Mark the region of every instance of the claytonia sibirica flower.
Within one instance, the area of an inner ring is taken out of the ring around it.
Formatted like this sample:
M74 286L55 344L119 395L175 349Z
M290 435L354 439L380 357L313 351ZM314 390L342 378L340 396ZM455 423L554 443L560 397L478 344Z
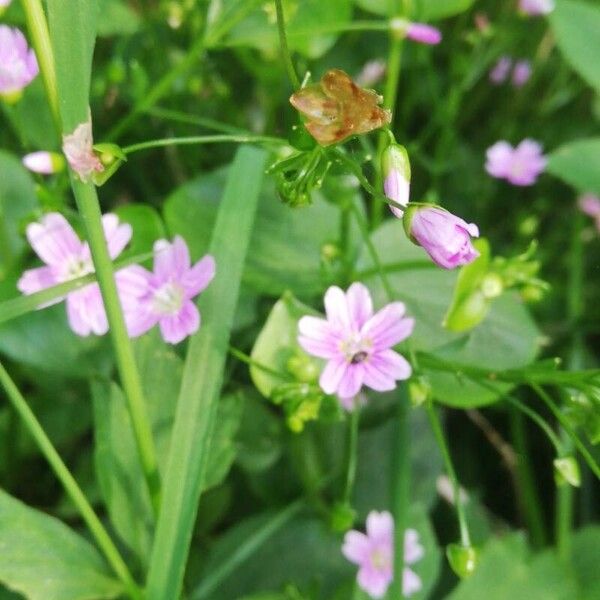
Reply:
M89 246L87 242L82 242L64 217L59 213L47 213L39 222L28 225L26 232L27 238L37 255L42 259L46 266L27 270L19 280L17 284L18 289L25 294L30 294L85 275L94 272ZM102 335L108 331L108 323L98 283L93 283L66 294L67 314L70 327L77 335L86 336L91 333ZM141 267L131 266L118 271L115 276L119 295L126 319L137 303L137 298L144 290L146 281ZM132 232L131 226L127 224L120 224L116 214L107 214L102 217L102 222L110 256L113 260L120 254L131 238ZM55 301L63 301L64 297Z
M90 119L86 122L79 124L74 131L70 134L63 136L63 151L71 168L78 176L81 180L85 182L89 181L92 175L97 172L102 172L105 168L93 149L92 123Z
M581 196L578 200L578 207L583 213L594 219L597 230L600 232L600 198L593 194L589 193Z
M176 236L172 244L165 240L158 240L154 245L154 273L147 273L147 288L131 324L131 335L136 336L141 335L158 323L163 339L169 343L175 344L197 331L200 325L200 314L192 299L206 288L215 275L215 262L213 256L207 255L192 266L187 245L181 236Z
M26 168L35 173L48 175L56 173L60 171L64 168L64 158L57 153L44 151L38 151L25 155L22 159L22 163Z
M343 555L350 561L359 566L357 577L358 585L373 598L383 598L393 578L393 555L394 523L391 515L388 511L381 512L371 511L367 517L366 526L366 534L353 530L346 533L342 549ZM413 529L407 529L404 538L404 565L413 565L424 556L424 547L420 544L418 533ZM404 597L409 597L422 589L422 582L419 576L409 567L405 566L403 570L402 593Z
M485 169L491 176L506 180L515 186L529 186L534 184L539 176L545 169L547 161L542 152L542 146L536 141L529 139L524 139L515 149L507 141L500 141L488 148L486 154L487 159Z
M11 99L19 96L22 90L26 86L37 76L39 69L37 60L34 51L28 47L27 41L20 30L11 28L5 25L0 25L0 95Z
M519 9L522 13L533 16L539 15L543 15L548 14L554 10L555 5L553 0L519 0Z
M391 348L412 334L414 319L405 317L405 305L400 302L392 302L374 315L370 292L362 283L353 283L346 293L337 286L329 287L324 298L326 319L309 316L302 317L299 322L299 344L307 353L327 360L327 364L321 374L319 382L322 389L326 394L336 394L343 399L354 398L364 385L377 391L388 391L396 388L396 381L408 379L412 373L410 364ZM352 404L342 399L343 406Z
M424 248L435 263L442 268L451 269L470 263L479 256L479 252L472 246L471 237L479 237L479 231L477 225L468 223L442 208L434 205L426 205L424 206L410 206L405 213L403 221L404 227L409 239Z

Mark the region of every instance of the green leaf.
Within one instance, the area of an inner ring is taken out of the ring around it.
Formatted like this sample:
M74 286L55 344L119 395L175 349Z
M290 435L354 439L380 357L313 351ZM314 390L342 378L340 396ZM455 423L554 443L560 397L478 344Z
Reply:
M261 192L256 226L252 234L248 258L244 272L244 283L262 294L278 296L288 290L303 298L322 293L328 282L320 266L322 245L336 241L336 233L340 217L340 210L326 201L322 193L316 193L314 205L294 210L278 201L272 182L267 182ZM164 209L164 216L170 235L181 234L188 242L193 259L201 256L207 249L227 171L220 170L207 175L199 176L178 189L167 199ZM353 228L350 245L352 253L357 246L358 236ZM335 193L356 194L356 189L339 190Z
M250 147L242 147L236 154L221 202L209 249L217 264L216 277L198 303L205 319L201 328L190 340L176 414L163 489L164 493L150 565L147 592L147 600L160 600L177 597L180 592L200 494L207 471L207 454L216 416L217 401L219 397L242 273L255 216L266 157L264 152Z
M416 319L415 329L411 338L414 349L431 352L447 360L461 364L496 369L513 368L527 365L534 359L539 345L539 333L527 310L514 294L506 294L495 300L489 313L480 325L468 333L453 333L442 327L443 319L451 300L457 276L456 272L439 269L426 256L423 250L408 241L398 220L390 220L372 234L372 240L383 263L389 271L388 278L398 300L405 302L408 314ZM433 388L434 396L440 401L455 407L470 407L488 404L499 398L497 394L465 379L449 373L429 372L428 376ZM367 284L373 293L376 309L387 304L387 296L374 269L367 250L363 250L358 262L358 277Z
M572 600L578 597L574 581L565 567L551 550L532 556L527 548L523 534L512 534L490 541L482 551L479 564L473 575L462 581L453 593L448 596L449 600L505 600L509 598L521 598L529 600Z
M597 33L600 29L600 9L598 5L572 0L561 0L556 3L554 11L549 15L550 21L558 46L569 64L592 86L600 91L600 64L598 60L600 53L600 37Z
M574 141L561 146L548 157L547 171L571 185L581 192L591 192L600 195L600 138L589 138Z
M286 294L275 303L262 330L256 338L251 354L252 359L258 363L284 375L289 373L287 366L288 359L296 353L304 354L298 343L298 320L305 315L317 315L316 311L298 301L290 294ZM278 377L258 367L251 366L250 373L253 382L260 393L269 398L274 388L286 380L282 377Z
M136 12L123 0L103 0L102 5L102 10L99 11L97 25L97 35L100 37L105 37L123 35L130 35L136 32L140 27L140 18Z
M22 233L24 220L29 216L37 205L37 198L32 177L17 158L6 152L0 150L0 281L4 278L14 262L15 258L21 253L25 246Z
M412 0L411 7L410 17L415 20L427 21L440 19L456 15L469 9L475 0ZM380 15L395 16L393 6L390 0L355 0L355 4L367 11Z
M598 567L597 554L600 547L600 526L596 525L590 525L575 532L572 541L572 562L577 582L580 592L579 600L595 600L600 597L600 579L598 576Z
M110 577L103 561L94 547L58 520L28 507L0 490L0 581L10 589L22 593L30 600L85 600L106 599L120 597L123 590L121 584Z
M165 229L161 218L157 211L153 207L142 204L128 204L120 206L114 211L122 222L128 223L132 226L133 234L131 241L126 250L120 255L119 259L124 259L131 256L148 252L152 252L155 241L166 236Z

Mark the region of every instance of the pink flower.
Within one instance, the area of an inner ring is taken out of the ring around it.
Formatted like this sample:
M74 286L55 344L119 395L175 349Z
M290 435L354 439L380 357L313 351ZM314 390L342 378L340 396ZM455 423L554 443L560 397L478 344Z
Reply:
M525 139L515 149L507 141L499 141L487 150L486 154L487 160L485 169L491 176L506 180L514 185L521 186L533 185L536 181L538 176L544 171L548 160L543 156L541 144L533 140Z
M514 87L522 87L530 78L532 72L531 63L527 60L520 60L515 64L512 75L512 83Z
M404 147L396 143L391 143L384 151L382 155L382 172L384 176L384 184L383 182L385 196L406 208L409 202L411 173L410 163L407 151ZM402 218L405 210L390 205L390 209L397 218Z
M381 512L371 511L367 517L366 526L366 535L354 529L346 533L342 549L343 555L351 562L359 566L357 577L358 586L373 598L381 598L385 595L390 584L393 580L394 536L394 523L391 515L388 511ZM404 565L411 565L419 561L424 556L424 549L419 542L418 533L412 529L407 529L404 538ZM402 593L404 597L408 597L422 589L422 582L418 575L409 567L405 566L403 572Z
M410 23L406 30L406 37L410 40L429 45L436 45L440 43L442 39L442 33L436 28L427 24L417 23Z
M81 241L65 218L59 213L49 213L44 215L39 223L32 223L27 227L26 234L31 247L47 266L26 270L16 285L23 294L31 294L53 286L94 272L88 243ZM102 335L108 331L108 323L98 283L93 283L66 294L67 314L70 327L77 335L86 336L91 333ZM118 271L115 276L120 298L126 317L136 305L138 296L144 291L146 281L141 267L131 266ZM114 259L120 254L131 238L132 232L130 225L120 224L116 215L108 213L101 218L110 256ZM65 297L61 297L53 303L62 301Z
M61 171L64 166L64 160L62 156L52 152L42 151L38 151L25 155L22 159L23 165L32 172L40 174L52 174Z
M12 95L17 94L37 76L39 69L34 51L28 47L27 42L22 32L15 28L13 29L5 25L0 25L0 95Z
M578 200L579 209L585 214L593 218L595 222L596 228L600 233L600 198L590 193L581 196Z
M376 59L367 62L355 79L356 84L362 87L373 87L382 80L385 75L386 69L386 62L382 59Z
M71 168L78 176L82 181L87 182L95 172L102 172L104 167L99 159L96 155L93 149L92 124L91 118L86 122L82 123L77 126L73 133L63 136L63 151Z
M426 206L413 206L405 213L404 226L411 241L423 247L435 263L442 268L451 269L470 263L479 256L479 252L472 246L471 237L479 237L478 227L474 224L470 224L442 208L432 205Z
M533 16L540 15L548 14L554 10L554 0L519 0L519 10L525 14Z
M505 82L510 72L512 65L512 59L507 56L502 56L491 70L489 74L489 78L492 83L499 85Z
M371 296L367 288L360 283L353 283L345 294L338 286L331 286L325 294L324 301L327 318L323 319L311 316L302 317L299 322L299 344L307 353L327 360L327 364L321 374L319 383L325 394L336 394L343 399L349 399L357 395L363 385L378 391L389 391L396 387L396 380L408 379L412 372L410 364L391 348L412 334L414 319L404 317L405 307L401 302L390 303L374 315Z
M197 331L200 325L200 314L192 299L206 288L215 275L216 264L213 257L208 254L192 266L187 245L181 236L176 236L172 244L165 240L158 240L154 245L154 273L147 273L147 289L135 313L131 327L132 336L141 335L158 323L163 339L169 343L175 344Z

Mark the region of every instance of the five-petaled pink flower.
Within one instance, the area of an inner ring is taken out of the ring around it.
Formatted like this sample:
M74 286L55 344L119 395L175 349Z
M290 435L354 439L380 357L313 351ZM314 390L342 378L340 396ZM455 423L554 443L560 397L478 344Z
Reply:
M515 149L507 141L500 141L489 148L486 153L487 159L485 169L491 176L506 180L515 186L529 186L534 184L539 176L544 170L548 161L542 153L542 146L536 141L529 139L524 139Z
M388 391L396 388L396 381L409 378L411 374L411 365L391 348L412 334L414 319L405 317L405 305L400 302L390 303L374 315L372 301L368 288L360 283L353 283L346 293L337 286L330 287L325 294L324 301L327 319L310 316L302 317L299 322L299 344L307 353L328 360L318 382L325 393L336 394L344 400L356 396L363 385L377 391Z
M93 150L93 142L91 116L87 121L78 125L74 131L70 134L63 136L63 151L71 168L78 176L82 181L87 182L91 177L95 173L104 171L104 166Z
M11 28L5 25L0 25L0 95L10 96L18 93L37 76L39 69L37 60L34 51L30 49L22 32L15 28Z
M478 257L480 253L472 246L471 237L479 237L479 231L477 225L469 223L440 207L432 205L418 206L410 206L405 214L403 223L407 234L412 241L423 248L437 265L446 269L452 269L470 263Z
M87 242L82 242L64 217L59 213L48 213L42 217L41 222L29 224L26 231L27 238L36 253L47 266L26 270L17 283L18 289L25 294L31 294L53 286L94 272L89 246ZM106 333L108 329L108 323L98 283L92 283L66 294L67 314L70 327L77 335L86 336L92 333L99 335ZM127 321L138 301L138 297L145 289L146 281L142 267L132 266L118 271L115 276L120 299ZM107 214L102 217L104 232L110 256L114 259L120 254L131 238L132 232L131 226L127 224L120 224L116 214ZM60 302L65 297L61 297L52 303Z
M343 555L351 562L358 565L357 581L359 586L373 598L382 598L393 580L394 538L394 522L390 513L386 511L382 512L371 511L367 517L366 526L366 534L353 530L346 533L342 549ZM404 538L404 565L413 565L424 556L424 547L420 544L418 533L413 529L407 529ZM419 576L409 567L405 566L403 570L402 593L404 597L408 597L422 589L422 582Z
M141 335L157 324L165 341L175 344L197 331L200 325L200 314L192 299L206 288L215 275L215 262L213 256L207 255L192 266L187 245L180 236L175 236L173 243L159 239L154 246L154 273L146 272L147 284L146 291L141 299L131 323L130 331L132 336Z
M548 14L554 10L555 5L553 0L519 0L519 10L525 14L534 16Z

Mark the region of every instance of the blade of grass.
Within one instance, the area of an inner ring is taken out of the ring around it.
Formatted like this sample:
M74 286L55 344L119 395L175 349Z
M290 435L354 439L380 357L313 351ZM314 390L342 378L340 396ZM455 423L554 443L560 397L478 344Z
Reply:
M175 419L164 485L164 498L158 522L149 571L146 600L160 600L179 597L202 484L206 469L207 457L223 375L243 267L254 221L266 156L263 151L246 146L239 150L231 167L213 233L209 252L216 258L217 270L215 279L201 298L199 304L204 322L199 332L192 337L188 350Z

